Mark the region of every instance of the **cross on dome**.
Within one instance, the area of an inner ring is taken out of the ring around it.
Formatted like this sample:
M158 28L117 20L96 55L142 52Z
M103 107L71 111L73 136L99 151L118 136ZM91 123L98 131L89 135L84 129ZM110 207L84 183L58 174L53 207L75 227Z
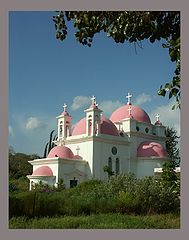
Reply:
M128 95L125 97L129 99L128 100L127 104L131 104L131 98L132 96L129 92Z
M67 110L67 104L64 103L63 108L64 108L64 112L68 111Z
M160 115L158 113L156 116L156 120L158 123Z
M92 103L94 106L96 103L96 97L94 95L91 97Z

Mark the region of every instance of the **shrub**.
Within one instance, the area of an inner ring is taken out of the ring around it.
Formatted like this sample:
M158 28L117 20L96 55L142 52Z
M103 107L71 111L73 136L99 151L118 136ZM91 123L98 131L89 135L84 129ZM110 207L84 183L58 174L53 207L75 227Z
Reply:
M161 180L157 180L152 177L148 177L137 179L132 173L127 175L123 175L111 177L108 182L104 182L97 180L91 180L87 182L84 182L73 188L69 189L63 189L63 191L55 192L53 188L52 191L37 191L39 190L20 193L16 191L11 193L9 199L10 200L9 205L10 217L15 216L40 217L44 216L67 215L89 215L95 213L104 213L117 212L131 214L142 214L163 213L167 213L180 210L180 201L177 192L173 191L173 186L165 187L161 182Z

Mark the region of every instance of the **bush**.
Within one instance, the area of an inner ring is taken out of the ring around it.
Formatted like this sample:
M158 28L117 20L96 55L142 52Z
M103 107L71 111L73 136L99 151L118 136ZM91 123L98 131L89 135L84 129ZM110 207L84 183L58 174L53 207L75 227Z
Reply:
M15 191L23 192L28 191L29 191L29 180L25 177L21 177L18 179L10 179L9 182L9 190L10 192Z
M15 191L15 192L10 193L10 203L9 205L10 217L15 216L24 216L31 217L70 215L75 216L84 214L87 215L98 213L109 213L114 212L132 214L144 214L167 213L177 211L180 209L180 203L178 195L174 190L172 186L168 187L161 184L161 180L157 180L152 177L148 177L137 179L132 173L127 175L123 175L111 177L108 182L104 182L97 180L91 180L87 182L84 182L73 188L64 190L59 192L51 191L33 191L21 193Z

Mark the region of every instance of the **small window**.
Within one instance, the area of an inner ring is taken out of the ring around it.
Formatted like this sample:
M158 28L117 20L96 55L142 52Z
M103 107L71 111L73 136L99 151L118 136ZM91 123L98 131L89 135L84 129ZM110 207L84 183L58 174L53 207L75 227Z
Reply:
M116 172L116 175L118 175L120 170L119 162L119 158L116 158L116 164L115 168Z
M139 131L140 130L138 126L136 126L136 130Z
M115 155L117 154L117 149L114 145L114 147L112 147L112 154Z
M112 161L111 157L109 157L108 162L108 166L110 170L111 172L112 170Z
M145 128L145 132L148 133L149 131L149 129L147 128Z
M123 137L124 137L124 133L122 132L120 132L120 136Z

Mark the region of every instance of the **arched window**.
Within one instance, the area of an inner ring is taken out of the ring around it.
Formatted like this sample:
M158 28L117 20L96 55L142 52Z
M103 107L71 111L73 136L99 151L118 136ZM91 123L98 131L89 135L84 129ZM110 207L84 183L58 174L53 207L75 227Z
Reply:
M88 135L91 136L92 134L92 117L90 114L88 117Z
M60 125L60 136L62 136L62 125Z
M63 128L63 122L61 120L60 122L59 126L60 124L59 128L59 130L60 128L59 133L60 138L62 136Z
M110 170L111 172L112 170L112 161L111 157L109 157L108 162L108 166Z
M120 171L120 169L119 158L116 158L116 163L115 161L116 166L115 164L115 169L116 175L118 175Z
M99 123L98 118L98 116L96 114L95 119L95 130L94 128L95 132L96 136L99 132L99 128L98 121Z

